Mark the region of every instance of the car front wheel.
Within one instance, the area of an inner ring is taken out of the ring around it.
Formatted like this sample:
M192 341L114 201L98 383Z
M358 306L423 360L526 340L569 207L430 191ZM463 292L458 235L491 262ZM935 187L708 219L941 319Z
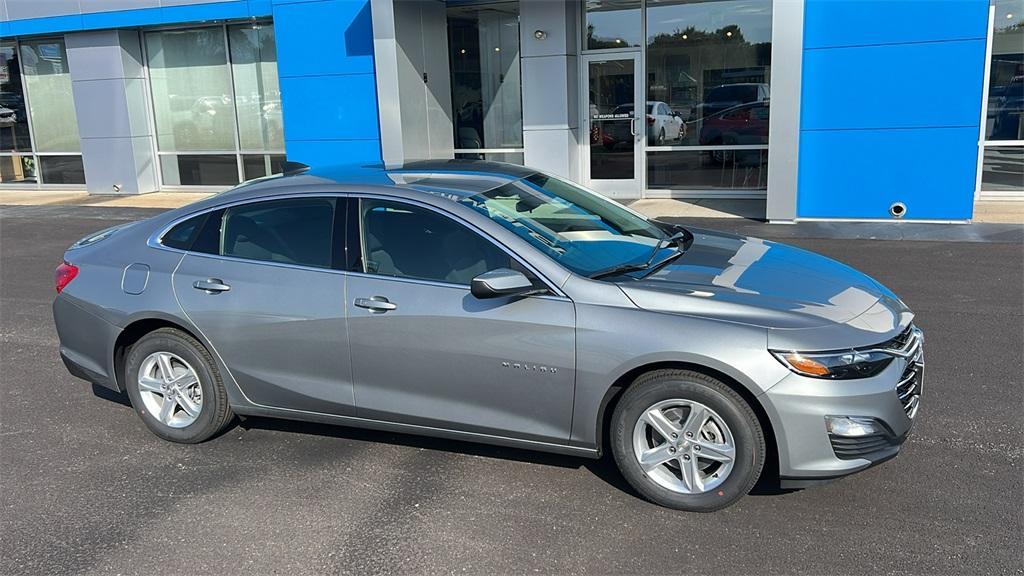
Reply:
M756 416L746 402L733 390L718 380L701 373L684 370L659 370L641 376L627 390L615 409L611 425L611 441L614 458L625 478L642 496L659 505L687 511L710 512L727 507L748 493L757 481L764 463L766 447L763 432Z
M170 328L162 328L145 335L130 350L126 358L125 373L126 385L131 403L147 427L156 435L166 440L183 443L197 443L206 440L224 428L232 416L226 393L213 359L203 345L184 332Z

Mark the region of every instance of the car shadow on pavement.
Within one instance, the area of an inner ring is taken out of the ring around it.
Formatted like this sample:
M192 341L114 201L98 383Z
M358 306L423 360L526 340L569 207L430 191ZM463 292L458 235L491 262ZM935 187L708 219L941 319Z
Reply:
M338 425L260 417L236 418L235 425L246 431L254 429L313 435L366 442L385 443L394 445L521 462L546 466L577 469L584 468L611 486L638 498L642 498L628 483L619 471L611 455L607 452L598 459L593 459L448 439L349 427ZM749 494L754 496L787 494L796 491L779 488L776 468L766 464L764 474ZM127 394L117 392L93 383L92 389L94 396L131 408L131 404ZM229 426L213 437L214 439L230 432L233 427Z
M268 430L312 435L366 442L380 443L512 461L564 468L584 468L611 486L638 498L642 498L628 483L619 471L611 455L607 452L599 459L593 459L448 439L348 427L340 425L326 424L259 417L246 417L237 424L244 430ZM777 495L792 492L778 488L777 472L766 466L766 472L752 490L751 495Z

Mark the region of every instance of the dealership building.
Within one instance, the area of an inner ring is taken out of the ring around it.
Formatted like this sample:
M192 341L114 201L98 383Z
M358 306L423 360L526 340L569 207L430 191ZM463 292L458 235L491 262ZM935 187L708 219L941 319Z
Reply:
M0 0L0 189L75 189L104 194L215 190L283 171L286 160L311 165L399 163L422 159L487 159L528 165L573 180L616 199L659 198L760 198L769 220L866 219L970 220L978 200L1024 200L1024 0L290 0Z

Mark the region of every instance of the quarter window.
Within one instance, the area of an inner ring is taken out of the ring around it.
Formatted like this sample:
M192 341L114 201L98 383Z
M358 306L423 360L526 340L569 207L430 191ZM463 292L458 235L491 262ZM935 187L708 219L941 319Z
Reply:
M365 273L466 285L475 277L490 270L513 267L513 262L510 256L483 237L451 219L428 209L395 202L371 200L362 200L361 205L361 223L360 227L362 254L355 270Z

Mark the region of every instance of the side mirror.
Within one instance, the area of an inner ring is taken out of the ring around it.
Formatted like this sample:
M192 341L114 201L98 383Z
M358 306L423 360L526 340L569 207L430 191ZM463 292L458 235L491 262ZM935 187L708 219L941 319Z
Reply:
M478 299L484 299L515 295L526 295L537 291L532 282L521 272L505 268L499 268L482 274L474 278L471 282L471 294Z

